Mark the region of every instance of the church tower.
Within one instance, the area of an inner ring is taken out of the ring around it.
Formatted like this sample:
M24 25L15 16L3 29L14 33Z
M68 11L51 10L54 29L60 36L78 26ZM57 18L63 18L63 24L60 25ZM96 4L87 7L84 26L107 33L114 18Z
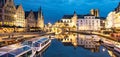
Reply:
M38 15L37 26L38 27L42 29L44 28L44 19L41 7L40 8L38 12Z
M99 17L99 10L97 9L91 9L90 14L95 16L98 17Z

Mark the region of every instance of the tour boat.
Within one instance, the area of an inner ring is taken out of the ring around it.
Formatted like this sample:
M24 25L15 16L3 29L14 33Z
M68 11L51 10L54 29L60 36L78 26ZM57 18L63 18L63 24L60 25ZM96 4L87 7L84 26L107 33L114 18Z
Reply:
M34 46L37 52L38 52L46 48L47 48L47 45L48 47L51 42L52 41L48 38L42 38L40 39L34 43Z
M35 54L33 53L31 47L27 45L24 45L24 46L20 44L12 44L14 45L10 45L3 47L0 48L0 57L34 57Z
M110 41L108 42L109 41L104 41L104 45L108 46L112 48L116 46L111 42Z
M115 45L114 50L120 54L120 46L116 46Z
M34 39L27 40L21 43L23 45L27 45L31 47L32 51L33 54L36 54L36 50L34 46L34 43L40 38L32 38ZM31 56L33 57L34 55Z

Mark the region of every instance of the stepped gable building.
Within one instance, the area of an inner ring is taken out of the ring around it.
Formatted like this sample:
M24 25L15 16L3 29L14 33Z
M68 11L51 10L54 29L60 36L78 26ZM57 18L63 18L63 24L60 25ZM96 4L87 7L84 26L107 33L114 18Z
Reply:
M0 0L0 25L9 26L13 26L14 24L15 15L16 9L14 3L14 1L12 0Z
M107 17L106 24L106 28L114 28L119 30L120 28L120 1L118 5L115 9L115 10L110 12Z
M15 26L25 27L26 25L25 17L25 13L23 8L22 5L17 5L16 7L16 11L14 23Z
M36 21L34 12L32 10L30 11L26 11L25 14L25 18L27 22L27 27L36 27Z
M26 11L25 14L25 18L27 21L27 27L36 27L43 28L44 26L44 20L41 8L37 11L31 11L33 10L29 11Z

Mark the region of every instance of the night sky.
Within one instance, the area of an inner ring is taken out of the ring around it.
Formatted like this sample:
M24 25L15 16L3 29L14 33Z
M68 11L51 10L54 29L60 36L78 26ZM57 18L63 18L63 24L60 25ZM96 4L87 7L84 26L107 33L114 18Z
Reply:
M76 10L77 14L88 14L90 10L90 9L94 9L98 8L100 11L100 16L102 17L106 17L110 11L113 11L117 6L120 1L120 0L14 0L16 5L21 4L22 4L25 11L28 11L32 9L32 10L37 11L41 5L42 9L42 10L44 14L45 23L49 22L53 23L62 18L63 15L68 14L73 14L74 10L75 12Z

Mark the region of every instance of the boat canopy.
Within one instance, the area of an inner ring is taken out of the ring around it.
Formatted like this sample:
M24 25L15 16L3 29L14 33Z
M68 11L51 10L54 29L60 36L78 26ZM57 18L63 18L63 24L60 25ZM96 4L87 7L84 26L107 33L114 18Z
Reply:
M25 52L31 50L30 46L24 45L25 46L18 44L14 44L12 45L11 45L3 47L0 48L0 57L16 57L17 55L21 55L20 54Z
M35 42L34 45L35 47L39 47L40 45L40 43L46 42L44 41L49 39L47 38L41 38L41 39Z
M17 56L18 55L26 51L28 51L32 49L28 46L24 46L24 47L14 50L10 52L9 51L9 55Z
M41 38L41 39L36 42L38 43L42 43L46 40L48 40L48 38Z

